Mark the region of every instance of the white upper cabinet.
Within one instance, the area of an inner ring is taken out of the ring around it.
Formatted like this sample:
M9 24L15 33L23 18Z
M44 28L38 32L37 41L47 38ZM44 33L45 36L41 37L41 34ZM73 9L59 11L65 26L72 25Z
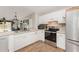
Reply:
M60 16L60 19L59 17L58 23L66 23L66 17L64 16Z
M60 11L53 12L39 17L39 24L46 23L50 20L54 21L58 21L60 23L65 23L65 18L64 20L65 16L65 10L58 10Z

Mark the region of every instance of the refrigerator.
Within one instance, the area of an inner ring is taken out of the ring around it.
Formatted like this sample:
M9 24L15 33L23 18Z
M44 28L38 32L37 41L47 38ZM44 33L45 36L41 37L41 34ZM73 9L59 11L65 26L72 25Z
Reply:
M73 9L71 10L69 12L69 9L66 13L66 50L64 51L69 52L79 52L79 9L75 10L77 9Z

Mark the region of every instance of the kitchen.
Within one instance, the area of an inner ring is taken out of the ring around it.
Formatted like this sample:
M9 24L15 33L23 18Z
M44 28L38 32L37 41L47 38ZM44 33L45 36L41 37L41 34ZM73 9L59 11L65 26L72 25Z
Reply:
M35 51L37 52L41 51L42 52L46 51L45 52L49 51L54 52L58 52L60 51L63 52L67 51L65 50L70 51L66 48L70 45L66 44L66 28L69 28L65 26L67 25L65 24L68 24L66 20L70 18L65 17L68 15L66 15L66 11L70 9L70 8L72 9L75 7L71 8L73 7L61 6L55 6L57 7L53 6L49 7L45 6L39 7L31 6L27 7L29 6L15 6L17 7L13 6L12 7L10 6L5 6L7 7L3 6L4 7L0 6L0 33L1 33L0 36L0 52L16 52L14 51L18 52L16 51L21 52L21 51L23 52L27 52L28 50L28 49L33 52ZM38 44L34 47L27 48L30 46L35 45L33 44ZM44 50L47 48L49 50ZM69 35L68 33L67 35ZM47 47L48 45L49 47ZM50 47L50 49L48 48ZM43 47L43 51L42 49ZM39 43L40 42L42 43ZM23 51L24 50L26 51ZM58 51L55 51L56 50Z

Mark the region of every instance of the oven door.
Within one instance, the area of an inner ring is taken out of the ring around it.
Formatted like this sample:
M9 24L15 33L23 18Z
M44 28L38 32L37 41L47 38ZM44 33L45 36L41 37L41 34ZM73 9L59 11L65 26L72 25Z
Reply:
M45 39L56 43L56 32L48 31L46 31L45 34Z

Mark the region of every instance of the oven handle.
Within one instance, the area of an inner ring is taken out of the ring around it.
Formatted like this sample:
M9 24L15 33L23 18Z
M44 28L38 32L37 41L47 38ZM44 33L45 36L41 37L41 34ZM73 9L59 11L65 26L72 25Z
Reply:
M45 31L45 32L52 33L57 33L55 32L49 31Z

